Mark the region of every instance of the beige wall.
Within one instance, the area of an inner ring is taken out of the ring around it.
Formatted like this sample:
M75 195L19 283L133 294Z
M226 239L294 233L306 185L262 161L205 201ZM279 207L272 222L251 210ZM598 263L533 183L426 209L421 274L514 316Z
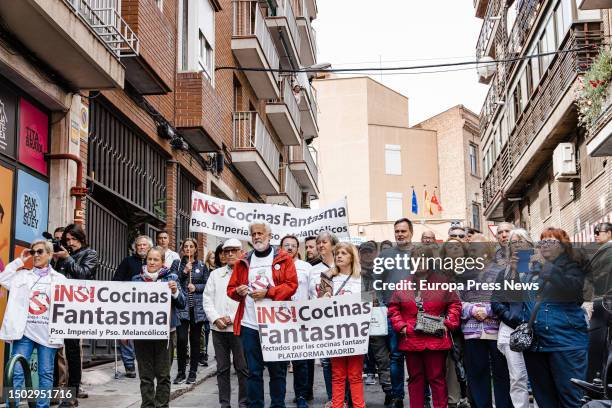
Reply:
M403 214L412 217L416 216L411 213L411 202L412 186L415 186L419 200L421 201L423 185L427 185L431 194L433 187L439 184L438 173L436 132L425 130L374 125L369 126L370 143L370 191L371 209L369 221L390 221L387 216L386 193L391 192L402 193ZM385 144L400 145L402 171L402 175L386 175L385 170ZM424 211L420 209L419 217L429 219L436 216L424 215Z
M314 145L317 150L317 162L319 169L320 206L324 206L333 202L346 195L349 200L349 219L367 219L370 213L369 200L361 200L369 195L369 158L367 154L368 145L367 106L367 80L363 78L351 80L316 81L315 84L318 94L320 136L314 140Z
M370 79L366 80L367 85L368 105L368 123L388 126L405 127L409 127L409 120L408 113L409 109L408 102L408 98L385 86Z

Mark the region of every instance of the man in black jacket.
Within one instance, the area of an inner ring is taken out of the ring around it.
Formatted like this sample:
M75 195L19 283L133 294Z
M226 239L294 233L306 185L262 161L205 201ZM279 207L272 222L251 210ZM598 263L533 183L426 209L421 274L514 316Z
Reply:
M62 250L54 254L57 260L53 268L70 279L87 280L95 280L98 264L98 259L96 251L88 247L86 236L81 226L77 224L70 224L64 230L62 236ZM78 397L81 380L81 368L82 360L80 339L65 339L64 345L68 367L68 387L72 389L76 390ZM78 406L77 398L62 401L59 408Z
M125 257L118 267L112 279L114 281L126 281L131 282L133 276L139 275L146 262L147 252L153 247L153 242L151 238L145 235L141 235L136 238L133 247L135 254ZM135 363L135 352L132 340L119 340L119 347L122 360L126 373L126 377L131 378L136 378Z

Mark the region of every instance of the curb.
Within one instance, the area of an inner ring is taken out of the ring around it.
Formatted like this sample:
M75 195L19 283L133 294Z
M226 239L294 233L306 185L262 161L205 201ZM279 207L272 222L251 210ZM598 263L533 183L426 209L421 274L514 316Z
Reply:
M201 377L200 375L195 383L186 386L179 389L171 390L170 401L171 401L191 391L196 387L200 385L207 380L215 376L216 372L216 362L208 366L206 370Z

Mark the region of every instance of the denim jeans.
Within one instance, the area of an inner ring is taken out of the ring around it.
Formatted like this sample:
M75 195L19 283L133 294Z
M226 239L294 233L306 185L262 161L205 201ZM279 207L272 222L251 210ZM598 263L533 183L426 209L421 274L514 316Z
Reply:
M388 333L390 356L390 370L393 398L404 399L405 393L404 385L405 381L404 356L404 353L398 349L399 341L398 334L393 329L390 319L388 319Z
M323 370L324 379L328 401L332 401L332 379L331 360L328 358L322 358L321 361L322 370Z
M11 356L17 354L23 355L29 361L35 347L37 351L39 383L39 389L44 390L51 390L53 386L54 362L55 356L58 349L44 346L35 342L25 336L18 340L13 342ZM23 370L20 364L16 364L14 372L14 389L20 389L24 387L25 378ZM49 399L39 399L36 404L37 408L47 408L51 405Z
M470 384L470 393L475 407L493 407L493 402L491 384L493 379L493 393L496 408L512 408L513 404L510 397L510 383L508 369L505 358L497 348L497 340L472 339L465 340L464 359L468 384Z
M240 336L249 372L247 383L248 404L249 408L264 408L264 384L263 375L264 365L268 370L270 378L269 384L271 404L269 408L285 408L287 362L264 362L261 347L259 335L259 331L243 326L242 325Z
M118 340L118 343L122 361L126 370L135 370L135 356L134 345L132 340L128 340L127 346L122 341Z
M309 384L308 361L310 360L296 360L292 361L293 369L294 387L294 391L296 398L301 398L307 399L309 391L308 384Z

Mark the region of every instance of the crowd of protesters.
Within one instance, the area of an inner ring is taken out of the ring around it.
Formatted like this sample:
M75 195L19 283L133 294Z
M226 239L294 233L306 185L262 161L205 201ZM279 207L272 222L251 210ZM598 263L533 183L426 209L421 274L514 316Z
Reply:
M594 231L599 246L590 258L572 246L567 232L557 228L547 228L537 238L507 222L498 225L495 242L487 239L480 231L453 226L442 241L428 230L415 243L412 222L404 217L394 223L394 242L366 242L356 247L326 231L301 243L296 236L284 236L278 247L271 245L271 226L262 220L249 225L251 251L241 241L230 238L199 260L198 241L188 237L180 243L180 254L170 250L168 232L158 232L156 246L148 235L135 238L133 254L122 261L113 277L113 281L167 282L171 293L170 340L122 340L118 343L127 378L139 376L143 407L169 407L171 384L195 383L198 365L207 365L209 337L215 352L220 406L230 407L233 394L240 407L264 408L264 369L268 371L271 408L283 408L288 396L300 408L307 408L315 396L314 382L316 375L324 378L326 408L365 407L364 386L379 384L385 396L381 406L400 408L406 399L411 408L434 407L518 408L529 407L581 407L581 390L570 383L571 378L586 380L589 349L588 329L593 296L609 289L612 260L612 223L597 224ZM36 241L0 273L0 285L11 290L0 334L0 339L13 343L12 353L29 357L37 349L40 388L67 387L76 390L75 395L60 402L61 407L78 406L78 398L88 397L81 389L81 347L79 339L52 340L48 333L48 318L28 311L28 299L45 294L50 297L52 283L72 279L96 279L98 260L79 224L56 229L53 241ZM262 300L297 301L372 292L374 305L387 314L387 335L371 335L367 355L290 362L294 377L292 393L287 391L288 362L264 361L254 304ZM414 283L440 283L476 281L490 283L537 283L537 290L422 290L375 290L377 279L389 284ZM486 260L481 268L430 267L425 263L413 270L387 262L381 274L374 270L375 259L405 257L456 259L471 257ZM513 338L526 326L533 332L532 339L521 352L512 346ZM18 365L14 375L15 387L23 387L24 373ZM238 379L238 391L231 393L232 364ZM433 318L435 329L423 327L423 317ZM177 376L171 381L170 370L176 355ZM49 407L49 401L40 399L36 406ZM33 269L23 268L32 257Z

